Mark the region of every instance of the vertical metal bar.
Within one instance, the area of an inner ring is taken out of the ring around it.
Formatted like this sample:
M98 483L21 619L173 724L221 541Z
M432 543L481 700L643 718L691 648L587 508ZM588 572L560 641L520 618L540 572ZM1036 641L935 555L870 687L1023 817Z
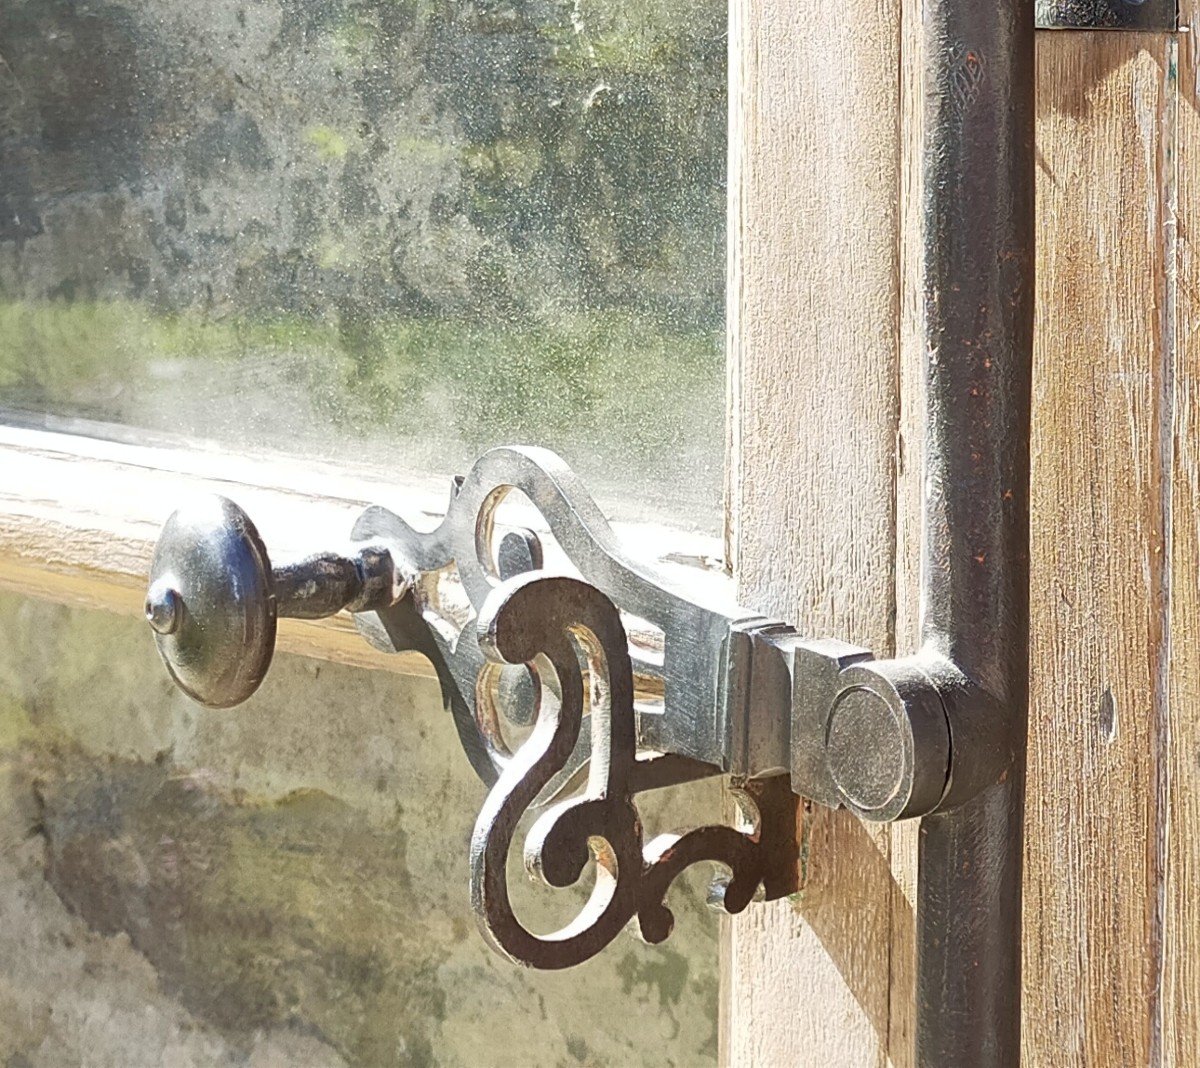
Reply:
M924 172L925 329L928 355L923 640L962 669L972 694L950 713L955 756L983 750L985 769L955 763L949 808L922 820L919 849L917 1062L923 1068L1016 1066L1020 1055L1020 932L1025 743L1027 724L1030 367L1032 355L1034 247L1034 19L1032 0L924 0L925 127ZM957 785L975 779L956 804Z

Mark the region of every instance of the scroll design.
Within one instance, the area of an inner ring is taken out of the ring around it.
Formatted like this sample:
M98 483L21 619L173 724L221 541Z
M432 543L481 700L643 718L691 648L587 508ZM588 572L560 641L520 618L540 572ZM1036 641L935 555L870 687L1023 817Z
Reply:
M353 529L355 541L384 544L415 576L413 594L392 608L355 614L356 625L371 643L387 651L415 650L428 657L436 670L465 751L477 773L490 787L513 758L499 728L495 707L485 699L490 669L503 670L481 651L475 625L485 601L503 582L495 561L496 511L509 491L520 491L542 517L562 557L587 581L632 614L664 632L663 661L638 663L641 674L661 680L663 704L661 713L639 715L636 728L640 747L691 758L692 768L673 767L686 778L696 778L700 764L719 772L725 760L725 701L719 668L726 656L730 625L759 616L691 589L679 589L621 544L581 481L556 454L541 448L503 447L487 451L455 485L442 522L432 530L419 530L383 507L366 508ZM566 784L588 759L588 732L558 781ZM454 614L447 614L445 593L457 591L462 600Z
M768 859L775 844L763 841L758 827L747 833L728 826L707 826L679 835L663 835L646 844L634 798L641 791L679 779L672 755L638 755L634 710L632 668L625 631L614 603L593 585L570 577L548 577L534 572L502 582L484 602L478 623L480 648L495 662L528 665L534 679L538 706L533 732L502 770L479 815L471 842L471 897L484 936L494 948L515 962L542 969L567 968L595 956L636 916L643 939L658 944L670 935L674 919L664 900L671 882L687 867L699 861L716 861L732 874L723 891L723 907L733 914L745 908L765 878L769 880ZM525 843L525 867L555 888L575 884L592 857L597 870L594 892L573 923L545 937L529 932L513 914L505 866L520 818L573 756L584 719L585 705L590 712L591 758L584 794L554 805L537 819Z

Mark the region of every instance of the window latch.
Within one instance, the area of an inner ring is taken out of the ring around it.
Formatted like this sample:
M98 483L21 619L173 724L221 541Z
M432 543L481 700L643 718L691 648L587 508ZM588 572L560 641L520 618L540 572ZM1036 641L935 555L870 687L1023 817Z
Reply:
M927 0L922 16L922 312L924 395L920 651L911 657L874 659L870 651L835 640L813 640L782 622L675 585L620 544L583 486L558 458L544 450L508 448L488 451L456 485L442 525L423 534L383 508L366 509L343 550L274 565L248 517L225 500L180 512L167 522L155 558L146 611L169 669L189 694L215 705L231 706L254 692L270 662L277 617L352 611L365 638L384 649L420 651L434 664L470 763L490 785L470 846L472 901L485 936L510 959L542 968L566 967L595 955L632 919L651 942L670 933L665 890L682 869L699 860L716 860L729 874L716 896L730 912L791 891L796 867L795 794L881 822L919 816L915 1061L921 1067L1007 1068L1020 1060L1020 919L1029 621L1029 448L1034 286L1034 13L1031 1ZM505 863L524 812L539 811L525 842L526 865L553 886L571 885L594 857L596 889L574 923L544 938L524 928L510 907ZM635 799L646 790L715 774L727 775L745 803L744 819L644 842ZM512 490L520 491L540 514L552 537L500 526L497 508ZM506 727L524 721L533 727L520 746L506 744Z
M626 551L579 480L554 453L534 448L498 448L486 453L454 487L442 524L425 534L381 506L363 511L342 550L274 564L250 517L228 498L212 497L175 512L162 530L153 561L145 612L169 672L186 693L209 707L230 707L251 696L272 661L277 617L317 618L348 609L366 640L385 651L419 651L432 661L469 760L491 788L471 838L471 899L483 932L494 946L516 962L542 968L570 967L598 953L635 917L645 940L659 943L672 929L665 891L684 867L713 860L728 872L713 893L729 912L742 911L755 896L776 898L796 890L792 793L878 821L927 815L954 793L952 733L946 703L969 687L949 659L929 649L909 658L876 660L868 650L833 640L807 640L782 622L696 595ZM572 885L592 858L600 878L580 918L556 935L537 936L520 924L509 904L505 864L522 815L542 809L525 843L526 865L552 886ZM719 774L729 776L742 803L740 826L713 824L644 842L635 799L643 791ZM497 522L499 503L515 489L535 504L551 537ZM504 736L520 723L534 725L524 744L510 749Z

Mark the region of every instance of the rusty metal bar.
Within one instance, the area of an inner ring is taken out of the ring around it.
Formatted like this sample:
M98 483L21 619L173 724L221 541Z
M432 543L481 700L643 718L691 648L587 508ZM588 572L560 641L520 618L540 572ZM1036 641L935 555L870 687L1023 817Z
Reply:
M1034 24L1032 0L925 0L924 202L925 336L928 355L922 630L924 641L960 669L968 684L948 705L953 740L952 781L944 809L922 820L919 845L917 1063L923 1068L994 1068L1019 1064L1022 822L1027 715L1030 374L1032 358L1034 250Z

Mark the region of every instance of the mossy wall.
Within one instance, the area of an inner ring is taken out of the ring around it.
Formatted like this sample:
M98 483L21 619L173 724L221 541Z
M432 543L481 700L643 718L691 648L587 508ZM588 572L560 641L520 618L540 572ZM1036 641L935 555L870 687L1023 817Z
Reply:
M116 617L0 595L0 1063L12 1066L280 1066L703 1065L715 1061L717 996L716 918L703 904L703 878L697 873L673 897L678 929L665 946L648 947L624 935L600 958L571 972L541 975L508 965L486 949L476 930L467 895L467 841L484 791L465 761L434 684L280 655L261 693L236 712L203 711L171 687L143 625ZM648 830L686 824L720 809L719 788L710 782L650 797ZM567 918L579 897L531 885L516 897L521 914L544 929Z

